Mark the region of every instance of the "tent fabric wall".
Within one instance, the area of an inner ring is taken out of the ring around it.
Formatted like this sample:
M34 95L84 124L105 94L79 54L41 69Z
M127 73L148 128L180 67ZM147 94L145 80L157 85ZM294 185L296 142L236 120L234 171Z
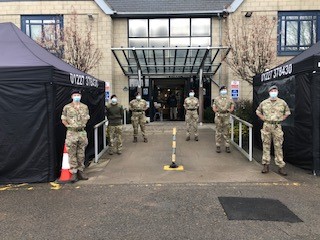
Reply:
M0 23L0 152L0 184L9 183L34 182L46 182L55 180L61 167L63 146L66 134L66 129L63 125L60 118L63 106L71 101L71 90L79 87L83 92L82 102L88 105L91 118L88 123L86 129L88 133L89 143L86 153L86 161L92 158L94 150L93 143L93 126L104 120L105 90L105 83L94 78L59 59L44 49L23 33L13 23ZM102 139L100 139L100 148L102 148Z

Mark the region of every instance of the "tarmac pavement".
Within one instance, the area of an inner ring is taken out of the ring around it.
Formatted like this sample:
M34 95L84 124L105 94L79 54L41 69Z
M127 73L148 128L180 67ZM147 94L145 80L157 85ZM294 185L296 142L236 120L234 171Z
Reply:
M249 239L310 240L320 240L320 179L306 171L287 164L288 176L284 178L273 172L261 174L261 166L257 161L250 162L232 147L232 154L214 152L214 125L205 125L200 127L199 143L193 140L186 142L183 122L158 123L148 124L149 142L145 144L139 136L139 143L132 143L132 133L129 125L124 134L124 147L122 155L104 155L97 164L93 163L86 170L90 178L88 181L80 181L74 184L27 184L0 186L0 239L17 240L24 239L41 240L45 239L130 240L178 240L182 239L207 240L245 240ZM280 201L304 222L294 223L282 221L229 220L219 201L218 197L266 198ZM177 163L184 166L185 171L164 171L163 166L171 163L172 126L178 127L177 144ZM278 170L273 165L271 170ZM254 154L259 157L259 153Z

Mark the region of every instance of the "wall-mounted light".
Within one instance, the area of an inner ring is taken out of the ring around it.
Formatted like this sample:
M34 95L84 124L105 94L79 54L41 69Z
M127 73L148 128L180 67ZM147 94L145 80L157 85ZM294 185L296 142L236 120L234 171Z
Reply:
M88 16L89 20L93 21L94 19L93 15L92 14L88 14Z
M251 11L249 11L245 13L245 17L249 17L248 18L252 16L253 12Z
M129 89L126 85L123 89L123 91L128 91Z

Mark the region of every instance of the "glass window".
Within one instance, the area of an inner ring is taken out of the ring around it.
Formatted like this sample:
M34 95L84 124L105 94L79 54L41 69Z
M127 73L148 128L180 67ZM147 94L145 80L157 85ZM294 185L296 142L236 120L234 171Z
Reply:
M170 35L173 36L190 36L190 19L188 18L174 18L170 20Z
M211 30L210 18L195 18L191 19L191 36L210 36Z
M129 22L129 37L148 37L148 20L146 19L130 19Z
M278 55L297 55L302 51L308 48L320 40L319 30L317 30L317 24L320 24L320 12L279 12L279 18L280 20L278 28L279 37L278 46Z
M132 38L130 39L129 40L129 47L147 47L148 45L148 39L146 38Z
M209 37L192 37L191 40L191 46L196 47L200 46L202 47L206 47L211 46L211 42L210 44L211 38Z
M149 23L150 33L149 37L168 37L169 35L169 19L150 19Z
M47 34L58 36L57 32L63 27L63 16L59 15L31 15L29 16L22 16L21 19L21 27L22 31L35 40L42 40L44 34L47 38ZM53 38L51 37L49 36L49 38Z
M170 46L173 47L177 47L175 46L181 47L185 47L190 46L190 38L171 38L170 41Z

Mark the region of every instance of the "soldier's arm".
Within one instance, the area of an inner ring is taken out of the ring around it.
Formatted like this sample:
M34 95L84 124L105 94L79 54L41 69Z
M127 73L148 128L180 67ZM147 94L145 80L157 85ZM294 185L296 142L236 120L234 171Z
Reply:
M187 108L186 99L184 101L183 107L184 105L185 110Z
M85 116L86 121L85 124L86 124L90 118L89 111L88 107L86 105Z
M133 111L131 110L133 110L132 101L130 101L129 104L129 110Z
M256 115L263 121L265 120L265 118L262 112L262 105L261 102L256 111Z
M231 108L227 110L231 113L234 111L235 106L233 100L229 100L231 101L230 107Z
M61 118L62 122L66 128L67 127L68 127L69 124L66 119L67 119L67 111L66 107L64 107L62 113Z
M286 102L284 102L285 106L284 111L283 121L291 114L290 109Z

